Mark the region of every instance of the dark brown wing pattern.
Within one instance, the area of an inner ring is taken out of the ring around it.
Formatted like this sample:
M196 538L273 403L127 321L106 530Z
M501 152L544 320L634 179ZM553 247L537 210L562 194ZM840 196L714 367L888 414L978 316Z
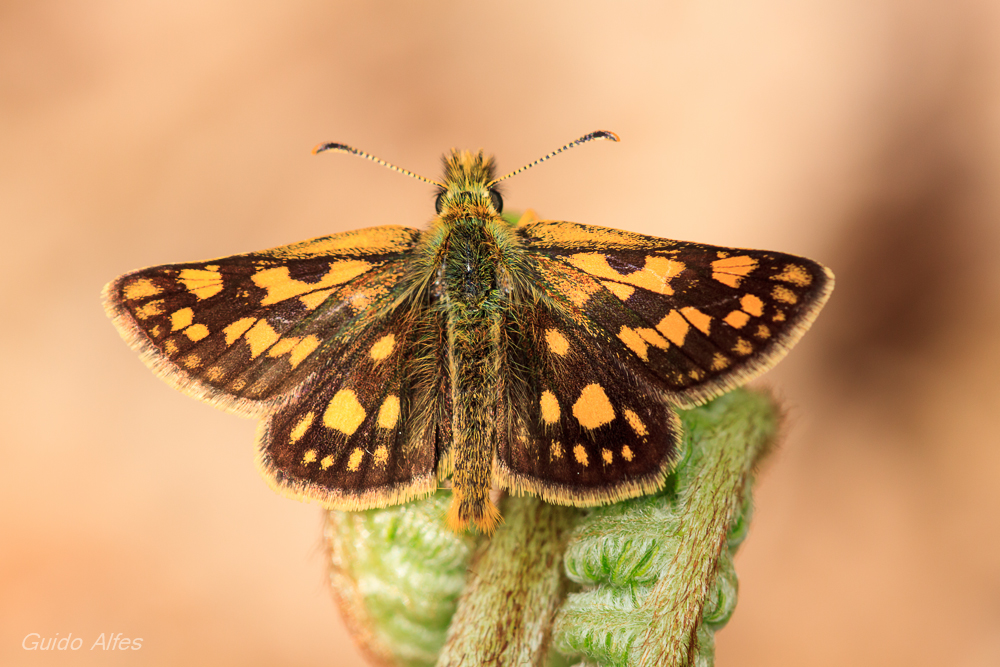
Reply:
M699 404L749 380L774 366L810 325L833 289L833 276L825 267L811 260L783 253L719 247L661 239L622 231L563 222L541 222L519 228L528 248L537 254L537 274L547 294L570 317L631 362L627 365L635 372L653 375L670 403L684 407Z
M499 448L499 473L511 489L538 494L553 502L586 505L632 497L659 488L679 451L680 423L670 406L694 406L746 382L774 366L809 326L832 290L833 274L816 262L789 254L687 243L565 222L533 222L516 228L532 260L538 306L534 315L509 324L513 333L507 354L510 413L502 416L510 436Z
M395 286L405 273L408 255L420 233L415 230L399 227L382 227L334 235L259 252L192 263L157 266L126 274L104 287L105 307L124 339L139 351L149 368L183 392L240 414L261 415L274 407L285 396L328 365L361 330L378 322L380 312L389 306Z
M153 267L126 274L105 287L105 307L122 335L156 373L185 393L243 415L266 416L258 435L258 464L271 485L288 495L316 499L333 508L352 509L397 503L433 490L441 397L413 391L414 381L425 387L440 381L429 366L413 367L413 346L424 346L434 327L396 307L419 231L400 227L380 227L344 233L260 252L200 262ZM427 417L421 420L410 419L416 409Z

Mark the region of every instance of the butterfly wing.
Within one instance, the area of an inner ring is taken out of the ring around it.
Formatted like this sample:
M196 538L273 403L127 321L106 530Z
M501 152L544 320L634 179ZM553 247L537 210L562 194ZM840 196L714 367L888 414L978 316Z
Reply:
M316 499L331 507L354 509L398 502L433 489L438 428L447 421L440 394L429 390L443 382L437 376L444 364L415 363L415 355L428 359L427 340L434 337L435 321L401 305L419 231L400 227L378 227L325 237L259 252L194 263L157 266L126 274L105 287L105 307L123 337L157 374L185 393L241 415L266 416L258 435L258 466L272 485L288 495Z
M665 406L661 389L647 377L632 370L603 342L556 309L540 305L507 323L507 338L501 347L505 397L498 409L500 424L496 465L500 484L516 494L529 493L555 503L588 506L612 502L659 490L677 455L681 429L677 415Z
M512 412L506 416L512 445L499 448L500 475L511 489L541 490L543 496L556 502L583 505L635 496L660 486L678 453L680 430L671 406L692 407L750 380L775 365L811 324L833 288L833 274L816 262L784 253L726 248L661 239L633 233L566 222L541 221L517 226L517 232L530 256L534 296L540 311L513 343L538 360L537 372L528 364L510 366L518 388L511 390ZM580 456L555 457L557 441L565 452L580 451ZM546 420L546 410L560 419ZM522 449L537 453L517 457Z
M672 405L691 407L747 382L775 365L808 329L833 290L833 273L815 261L783 253L720 247L662 239L622 231L563 222L542 222L519 227L529 249L535 254L538 277L550 299L593 335L603 339L636 372L654 376Z
M406 260L420 233L403 227L380 227L328 236L265 251L193 263L156 266L126 274L105 286L105 308L124 339L142 354L143 361L157 374L184 393L234 412L254 416L269 412L327 367L361 331L391 306L397 286L406 272Z
M437 342L444 331L443 321L427 311L400 308L384 319L380 325L364 330L341 349L335 363L294 402L280 409L262 423L258 436L258 467L274 489L292 497L313 499L332 509L355 510L397 504L434 491L437 486L436 463L450 445L450 411L448 403L445 351Z

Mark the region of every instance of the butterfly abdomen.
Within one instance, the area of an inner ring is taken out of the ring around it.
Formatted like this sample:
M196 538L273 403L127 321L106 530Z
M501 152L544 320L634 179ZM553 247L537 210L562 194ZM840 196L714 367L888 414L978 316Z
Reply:
M492 481L493 461L497 435L496 408L499 397L499 367L496 341L499 333L500 321L496 314L477 319L455 320L449 323L450 353L454 418L452 450L454 458L453 488L454 496L448 517L451 528L458 530L465 528L470 521L487 533L492 533L499 518L499 512L489 497Z
M489 497L497 436L497 403L500 399L500 381L501 367L499 353L503 310L508 306L506 292L498 287L503 271L503 254L490 228L477 219L460 220L451 230L444 256L445 298L447 302L449 362L455 420L452 447L454 466L453 480L454 497L448 517L450 526L459 531L472 522L485 532L492 533L499 520L499 511Z

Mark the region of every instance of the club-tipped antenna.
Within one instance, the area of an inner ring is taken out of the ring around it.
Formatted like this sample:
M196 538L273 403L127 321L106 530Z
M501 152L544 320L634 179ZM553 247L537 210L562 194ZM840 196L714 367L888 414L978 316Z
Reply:
M618 135L613 132L607 131L596 131L588 134L559 148L552 152L500 178L494 180L487 184L488 189L496 184L531 168L553 157L558 154L576 146L595 140L610 140L616 142L620 141Z
M445 184L422 176L387 162L370 154L341 143L332 142L321 144L313 149L313 154L329 151L333 151L351 154L370 160L378 164L391 170L419 180L442 188L446 188Z

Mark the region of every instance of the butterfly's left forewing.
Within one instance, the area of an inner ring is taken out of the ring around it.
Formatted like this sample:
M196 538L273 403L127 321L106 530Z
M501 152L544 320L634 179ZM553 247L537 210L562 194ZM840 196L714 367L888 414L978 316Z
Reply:
M183 392L240 414L261 415L274 409L332 363L361 331L378 323L381 313L392 305L420 232L402 227L379 227L334 235L259 252L199 262L152 267L123 275L105 287L105 306L123 337L155 372Z
M271 485L289 495L317 500L329 507L355 509L398 503L434 489L436 450L448 407L438 390L445 382L439 375L444 365L427 343L440 337L438 320L407 305L405 296L419 231L400 227L379 227L344 233L264 251L201 262L153 267L124 275L105 287L105 305L121 333L155 372L186 393L241 414L266 416L258 435L258 464Z

